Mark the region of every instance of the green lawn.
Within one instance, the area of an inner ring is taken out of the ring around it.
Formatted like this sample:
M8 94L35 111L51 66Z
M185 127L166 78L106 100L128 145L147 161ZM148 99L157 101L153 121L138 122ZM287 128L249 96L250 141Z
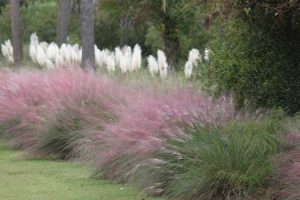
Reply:
M20 159L21 152L7 150L0 142L0 200L140 200L144 199L149 200L154 198L146 197L128 186L119 185L107 181L89 178L89 172L88 168L77 163L64 162L56 161L36 160L33 161ZM162 200L157 198L156 198L156 200Z

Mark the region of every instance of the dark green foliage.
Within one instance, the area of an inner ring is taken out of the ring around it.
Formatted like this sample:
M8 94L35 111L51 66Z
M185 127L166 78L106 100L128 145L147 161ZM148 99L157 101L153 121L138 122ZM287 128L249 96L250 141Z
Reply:
M171 0L167 0L165 5L162 1L130 0L103 0L95 10L95 42L98 47L102 49L113 49L117 46L129 45L133 47L137 43L142 47L144 56L151 54L156 55L157 49L161 49L165 51L170 59L170 64L175 65L177 70L182 70L188 55L188 51L193 48L204 48L209 38L207 32L205 21L205 16L211 6L195 0L183 0L177 1ZM50 42L55 40L56 23L58 10L57 1L53 0L49 1L43 0L25 0L21 7L21 11L23 22L24 43L28 43L30 34L36 32L40 40ZM80 30L78 1L74 1L71 20L69 30L69 43L80 43ZM3 12L0 15L0 43L11 38L9 6L0 7ZM172 60L176 60L176 62L171 62Z
M299 24L300 9L299 5L285 13L276 13L274 10L262 7L252 2L248 4L243 1L233 1L238 14L233 15L225 24L218 25L214 40L210 42L210 47L213 51L211 63L204 66L201 70L201 77L205 79L208 86L214 89L217 94L224 92L234 92L240 104L243 105L247 100L253 103L258 107L281 107L290 113L294 113L300 110L300 22ZM279 3L283 1L271 1Z
M24 36L24 41L29 41L29 37L32 33L36 32L42 41L55 41L55 35L57 11L57 4L53 1L48 1L40 0L21 6L21 7L22 29ZM0 16L0 41L5 41L3 40L11 39L10 20L9 7L7 6L2 8L2 13Z
M43 0L34 1L32 2L28 0L23 3L21 7L22 27L24 38L25 43L29 42L29 38L32 33L36 32L39 37L40 41L45 41L50 42L55 41L56 33L56 23L58 11L57 3L53 0L49 1ZM0 7L0 42L11 38L10 17L9 10L8 6ZM80 30L79 27L79 16L76 15L76 13L73 13L70 24L69 33L69 42L80 42L79 39Z
M98 15L95 21L96 43L100 48L113 48L117 46L127 45L134 46L137 42L141 45L144 55L156 54L157 49L163 49L169 55L168 58L174 57L180 61L187 59L188 51L192 48L200 48L204 47L208 39L207 31L204 24L204 16L208 9L206 4L193 0L194 1L182 0L178 1L170 0L166 0L166 9L164 10L163 1L129 0L102 0L98 11ZM177 69L182 69L181 61Z
M0 0L0 15L2 12L1 8L5 6L8 2L7 0Z

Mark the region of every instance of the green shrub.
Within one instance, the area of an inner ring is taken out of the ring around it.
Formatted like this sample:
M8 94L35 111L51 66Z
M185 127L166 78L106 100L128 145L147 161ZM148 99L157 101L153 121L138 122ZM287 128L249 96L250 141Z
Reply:
M273 168L270 156L278 152L280 147L278 137L279 123L267 120L263 122L236 122L230 123L223 127L209 126L203 127L196 125L186 130L193 136L188 139L181 141L171 141L168 148L169 152L178 152L172 156L169 154L162 158L167 161L166 166L170 172L175 172L175 176L166 184L166 190L165 194L169 197L177 199L193 200L242 199L254 192L265 184L267 179L273 171Z
M1 44L6 40L10 38L11 37L9 37L11 33L11 29L10 24L11 26L10 20L9 9L8 11L7 7L3 6L4 7L0 7L0 14L1 12L0 19L0 42Z
M255 3L250 4L244 1L233 0L234 11L238 11L223 24L218 24L215 33L215 39L212 40L209 45L212 50L211 62L203 66L199 73L201 78L205 80L206 84L217 94L224 92L234 92L241 106L248 101L259 107L281 107L290 113L294 113L300 110L300 30L300 25L298 21L300 14L299 9L299 5L285 13L279 18L274 10L259 6ZM274 2L280 3L280 0L268 1L270 8Z

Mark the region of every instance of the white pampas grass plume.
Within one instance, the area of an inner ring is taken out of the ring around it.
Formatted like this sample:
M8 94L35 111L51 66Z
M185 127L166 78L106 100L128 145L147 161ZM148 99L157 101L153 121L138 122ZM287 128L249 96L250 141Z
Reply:
M58 66L72 66L72 64L79 64L81 61L82 55L82 51L79 45L77 44L72 45L68 44L63 44L59 48L56 43L52 42L49 44L46 42L39 42L38 38L35 32L30 36L29 55L33 62L38 64L39 65L48 69L53 69L57 67Z
M37 53L37 50L35 45L31 44L29 46L29 56L34 63L38 62L37 61L37 55L36 57Z
M131 61L131 68L134 70L140 69L142 64L142 52L141 48L137 43L134 47L133 53Z
M1 51L3 56L8 62L13 63L14 63L13 54L13 48L10 40L8 40L4 42L5 43L1 45Z
M116 65L114 53L112 53L106 57L105 61L108 72L114 72L115 70Z
M188 60L189 61L194 65L197 65L199 61L200 63L201 61L201 57L200 53L198 49L192 49L191 51L190 49Z
M123 54L120 58L120 63L119 67L120 67L122 73L126 73L128 69L127 66L127 60L125 56Z
M49 44L46 42L40 42L35 32L30 36L29 55L33 62L39 65L48 69L53 69L57 67L68 66L72 66L72 64L80 64L82 57L82 50L78 44L73 45L67 44L63 44L59 47L53 42ZM99 68L106 68L110 72L114 72L117 66L120 68L122 73L130 72L135 70L141 68L142 62L142 51L140 45L136 44L132 52L132 47L126 45L122 48L116 47L114 53L107 49L101 50L95 45L94 47L95 53L95 59L96 63Z
M74 47L74 45L70 47L71 54L70 52L71 56L71 62L74 64L78 64L82 61L79 60L79 46L77 50L77 46Z
M29 56L34 63L38 63L38 57L37 46L39 45L39 41L38 37L36 33L32 33L30 37L29 52Z
M65 57L66 63L73 63L72 56L73 47L69 44L67 44L66 47Z
M95 48L95 58L96 64L99 68L103 68L103 64L104 64L102 57L102 54L100 49L98 49L98 48L95 44L94 50Z
M54 66L53 62L48 59L46 59L45 64L45 65L48 70L52 70L55 69L55 64Z
M64 64L64 60L61 54L57 54L56 57L55 61L55 65L58 67L60 67Z
M186 78L190 78L192 74L193 68L196 67L201 60L201 56L199 50L197 49L192 49L191 51L190 49L188 60L185 65L184 71Z
M44 66L46 61L47 57L43 49L40 45L37 45L37 62L40 66Z
M30 37L30 44L35 45L35 46L39 44L39 40L37 34L36 33L32 33Z
M79 52L80 48L79 43L78 45L77 43L72 46L72 47L75 52Z
M115 50L115 61L117 66L120 67L121 58L123 55L122 51L121 51L120 47L116 47Z
M121 51L121 53L116 49L117 50L116 53L118 53L118 58L119 66L121 70L122 73L125 73L130 70L129 67L130 69L131 53L131 48L127 46L124 46Z
M63 43L60 48L60 54L63 61L63 64L68 63L70 62L68 61L70 57L68 54L69 54L67 47L67 45Z
M121 47L116 47L115 50L115 54L114 52L115 58L115 63L120 69L122 73L126 73L128 71L132 71L131 65L131 61L132 53L131 47L127 46L125 46L121 48L123 49L119 48Z
M192 63L188 61L189 62L186 62L184 70L185 76L186 78L190 78L192 75L193 68L193 64Z
M43 42L39 43L39 45L43 50L45 53L48 47L48 43L46 42Z
M106 49L102 50L99 50L99 49L95 47L95 51L96 61L97 65L102 68L106 68L108 72L114 72L116 67L115 53L110 51L111 50Z
M156 76L154 75L157 74L159 72L159 68L158 63L155 57L151 55L147 58L147 59L149 71L152 76Z
M130 46L124 46L123 51L123 55L125 56L123 56L126 67L126 71L130 71L131 73L134 69L132 65L131 66L132 54L132 50Z
M165 54L162 50L158 50L157 52L158 62L159 70L161 78L163 78L167 77L168 71L168 66L167 59Z
M59 52L59 49L57 45L56 44L52 42L48 47L46 51L47 58L51 61L55 61L56 57L56 56Z

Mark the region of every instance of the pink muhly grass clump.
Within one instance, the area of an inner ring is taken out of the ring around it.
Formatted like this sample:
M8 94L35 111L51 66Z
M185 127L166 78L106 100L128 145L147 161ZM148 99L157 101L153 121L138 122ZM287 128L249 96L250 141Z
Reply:
M54 72L48 75L49 82L51 82L51 92L57 96L56 101L50 103L51 111L50 113L47 108L41 112L41 123L35 127L35 133L37 136L37 142L32 151L36 154L42 154L42 156L48 156L63 159L76 158L80 157L82 149L89 143L89 130L93 128L99 130L103 129L104 124L109 123L115 119L114 108L119 103L118 93L119 87L109 79L103 76L95 76L91 74L85 73L81 70L75 71L67 71Z
M135 178L140 166L148 162L154 152L163 148L167 140L171 138L181 140L182 138L189 137L185 132L184 128L188 125L195 123L204 125L209 124L220 124L235 118L235 111L232 98L228 97L223 97L215 101L206 95L196 93L191 89L182 89L170 91L165 95L162 91L156 92L147 89L142 92L127 97L128 102L125 106L121 107L116 110L117 114L119 120L115 123L105 126L105 131L100 133L103 136L98 140L93 140L94 144L101 143L101 147L93 161L96 169L96 174L98 173L108 178L123 182L129 181Z
M51 95L48 91L49 88L44 73L28 72L21 72L19 73L8 73L9 77L5 85L1 87L0 92L1 90L0 109L0 124L2 135L10 140L13 147L20 148L25 148L32 145L34 142L33 136L31 131L34 125L38 122L38 118L39 108L43 107L49 101L51 101Z
M63 129L65 133L71 132L74 128L74 121L80 121L80 126L76 124L78 130L88 125L98 127L103 123L110 120L112 111L110 107L117 103L118 99L114 93L118 94L118 87L109 79L103 76L97 76L83 72L81 69L64 69L50 72L45 72L37 71L35 72L21 71L13 73L7 73L6 83L0 84L0 122L1 134L11 142L12 146L17 148L28 149L32 151L38 149L48 144L44 141L53 137L47 133L54 128ZM54 151L54 148L49 149Z

